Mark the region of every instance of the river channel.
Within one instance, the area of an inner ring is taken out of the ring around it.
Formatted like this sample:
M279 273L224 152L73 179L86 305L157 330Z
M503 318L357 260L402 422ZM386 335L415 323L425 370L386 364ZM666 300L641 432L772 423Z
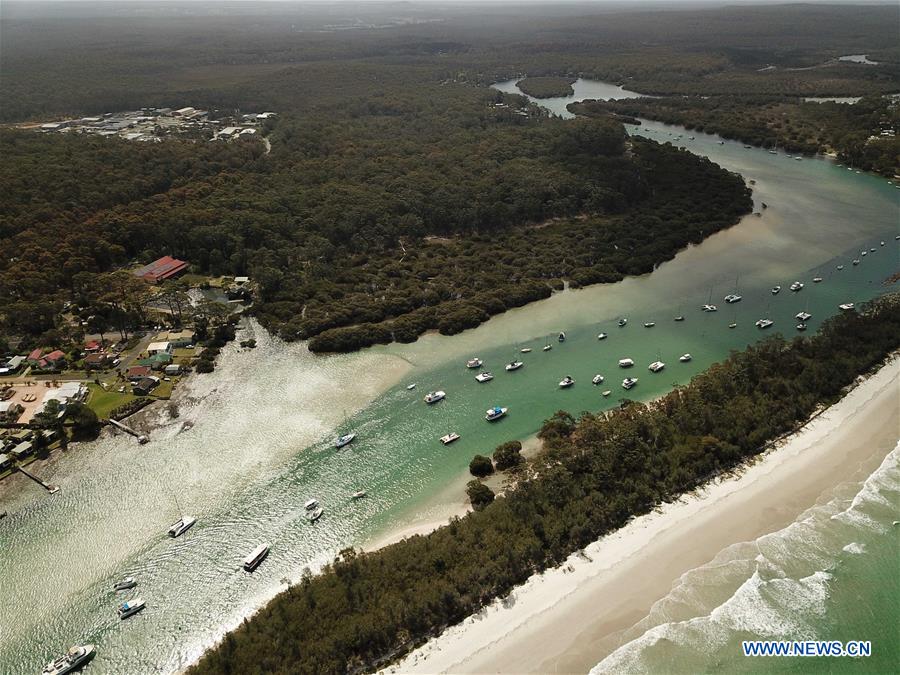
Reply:
M632 357L639 382L628 397L651 399L766 334L753 324L764 316L776 322L767 332L795 336L796 312L810 312L809 333L844 302L862 303L886 291L883 280L898 270L898 190L884 178L849 171L826 158L795 159L667 125L648 122L628 130L658 141L678 144L752 180L756 207L762 213L683 251L651 274L614 284L569 291L493 318L479 328L451 337L428 335L413 344L380 346L352 355L315 357L301 344L285 344L251 323L243 330L260 344L252 352L226 347L216 373L193 378L180 395L177 419L167 415L146 446L107 431L99 441L78 447L45 468L43 477L62 488L52 498L30 485L6 494L0 507L11 515L0 522L0 673L36 673L49 658L75 643L95 643L99 649L90 673L172 672L184 666L307 567L315 569L345 546L361 545L460 500L456 490L474 453L488 453L501 441L531 436L552 412L610 409L623 397L619 358ZM539 102L564 117L566 104L574 100L634 95L610 84L579 80L574 97ZM271 554L253 575L241 570L241 559L259 542L271 543ZM137 594L147 602L147 610L124 622L116 618L116 603ZM198 524L177 540L165 535L180 510L198 517ZM464 361L478 355L496 379L479 385ZM317 496L326 513L314 526L305 521L303 503ZM112 582L125 574L138 578L137 592L112 593ZM329 442L336 432L356 431L355 443L337 452ZM486 407L509 406L509 416L493 425L483 419ZM426 407L421 396L437 388L447 392L446 401ZM437 439L452 430L462 439L445 448ZM651 374L646 366L659 358L667 364L662 373ZM510 374L502 366L517 357L526 364ZM736 289L744 300L727 306L722 298ZM562 391L556 383L567 374L577 383ZM363 487L369 497L353 502L349 495ZM711 300L720 311L706 314L699 307ZM798 294L787 289L797 279L806 285ZM607 378L600 387L590 384L595 373ZM689 364L677 360L686 351L694 356ZM777 284L785 288L775 297L768 290Z

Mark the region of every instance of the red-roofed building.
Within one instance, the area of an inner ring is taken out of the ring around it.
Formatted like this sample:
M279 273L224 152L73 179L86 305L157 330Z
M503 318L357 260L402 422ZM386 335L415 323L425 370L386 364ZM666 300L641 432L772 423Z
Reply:
M135 271L135 275L153 283L157 283L174 277L182 273L187 270L188 263L168 256L165 256Z
M37 348L31 352L28 356L26 360L30 362L36 362L40 361L42 352L42 348Z
M130 381L136 381L151 375L151 368L148 366L133 366L128 368L126 376Z
M100 351L101 347L100 343L94 340L95 341L91 341L85 345L85 352L95 352Z

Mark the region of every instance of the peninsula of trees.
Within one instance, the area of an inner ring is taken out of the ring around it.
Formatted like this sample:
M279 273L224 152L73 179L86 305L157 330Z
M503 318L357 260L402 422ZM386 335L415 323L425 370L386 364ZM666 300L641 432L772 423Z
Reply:
M570 96L574 94L574 90L572 86L576 78L568 78L553 76L544 76L542 77L527 77L519 81L516 85L519 90L526 94L539 99L546 98Z

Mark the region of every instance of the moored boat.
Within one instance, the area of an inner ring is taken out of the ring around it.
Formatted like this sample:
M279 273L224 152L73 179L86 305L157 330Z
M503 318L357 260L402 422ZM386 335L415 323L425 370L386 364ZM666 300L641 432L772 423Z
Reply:
M679 357L679 361L684 363L689 362L692 360L692 356L690 353L686 353Z
M774 286L771 290L772 295L777 295L782 289L782 287L780 286Z
M733 293L728 295L724 299L726 303L731 304L739 302L742 300L742 296Z
M622 368L628 368L634 366L634 361L630 358L623 358L618 361L618 366Z
M122 579L114 584L113 589L115 591L120 591L129 589L137 586L137 582L134 578L129 576Z
M651 322L646 322L642 325L644 325L644 327L649 328L655 326L655 322L649 321Z
M793 292L798 292L804 288L804 284L799 281L796 281L791 284L790 289Z
M446 397L446 392L440 390L427 393L423 400L427 404L434 404L442 400Z
M183 516L167 530L170 537L175 538L179 536L185 532L196 523L196 518L189 516Z
M456 432L452 432L445 435L440 438L440 442L445 445L447 445L459 439L460 435Z
M525 364L520 361L513 361L506 365L505 368L506 371L514 371L519 369Z
M121 603L117 609L117 613L120 619L125 619L139 612L145 608L146 604L142 599L138 598Z
M558 342L562 342L566 341L566 336L565 332L560 331L558 335Z
M530 348L523 348L519 351L522 353L529 353L533 350Z
M600 374L596 374L592 379L592 384L597 385L601 384L604 380L604 376Z
M481 383L487 382L493 379L494 377L492 373L488 371L477 374L475 377L475 380Z
M604 397L608 397L611 393L611 390L606 390L602 392L602 396Z
M552 345L550 344L546 344L542 349L542 351L546 352L552 349Z
M243 561L243 566L244 570L250 572L254 571L269 553L269 545L264 543L257 546Z
M622 387L627 390L632 388L638 383L638 378L625 378L622 382Z
M623 327L627 324L628 320L627 318L620 318L617 323L619 327Z
M608 337L606 333L602 332L598 334L597 339L599 340L603 340L607 338Z
M844 269L844 265L838 265L837 268L838 271L842 271Z
M311 511L315 509L319 506L319 501L315 498L310 498L304 505L304 509L307 511Z
M348 433L350 434L343 435L335 439L334 444L335 449L339 449L351 443L356 437L356 433Z
M812 317L812 314L805 311L801 311L795 315L796 319L801 322L805 322Z
M353 500L357 500L363 498L367 496L367 494L366 490L358 490L351 495L351 499Z
M679 315L675 317L674 316L674 321L679 322L681 322L685 320L685 318L683 315Z
M324 514L324 510L321 506L307 512L306 516L307 520L311 523L315 522Z
M412 390L416 388L416 383L412 383L408 385L407 385L406 389L408 390Z
M665 368L665 363L661 361L657 360L650 364L647 368L652 372L657 373L661 371Z
M488 421L494 421L506 415L509 409L505 407L494 407L487 410L484 418Z
M821 283L823 280L823 278L818 276L813 278L813 282L816 283Z
M855 307L854 303L850 302L846 303L843 303L837 306L843 311L852 311Z
M65 654L47 663L42 671L42 675L65 675L74 671L84 666L95 656L96 652L94 644L72 646Z
M568 388L575 384L575 380L569 376L565 376L559 383L559 388Z
M765 318L764 319L760 319L755 322L756 326L761 329L765 329L768 328L774 324L774 321L769 319Z
M717 310L717 306L707 303L702 306L702 311L707 312L716 312Z
M797 324L796 329L801 332L806 330L808 325L802 322Z
M483 361L479 358L476 357L471 359L466 362L466 367L470 369L478 368L483 365Z

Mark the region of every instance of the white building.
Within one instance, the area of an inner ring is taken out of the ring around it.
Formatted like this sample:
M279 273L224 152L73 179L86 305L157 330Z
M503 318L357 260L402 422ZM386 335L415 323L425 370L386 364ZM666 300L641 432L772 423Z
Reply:
M172 346L170 342L166 341L162 342L154 342L149 344L147 351L149 356L155 355L159 353L172 353Z

